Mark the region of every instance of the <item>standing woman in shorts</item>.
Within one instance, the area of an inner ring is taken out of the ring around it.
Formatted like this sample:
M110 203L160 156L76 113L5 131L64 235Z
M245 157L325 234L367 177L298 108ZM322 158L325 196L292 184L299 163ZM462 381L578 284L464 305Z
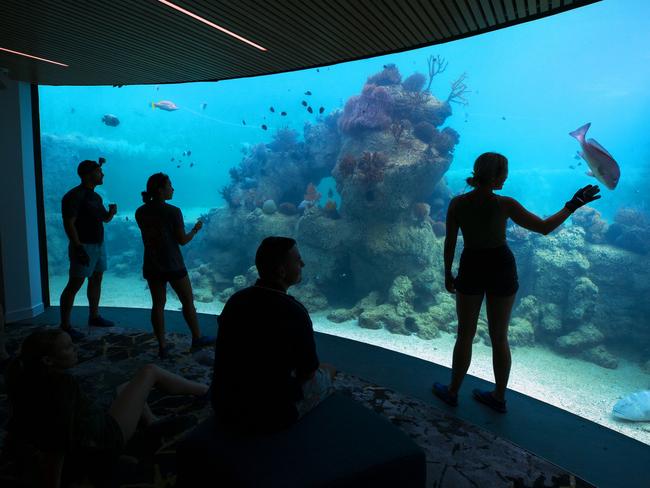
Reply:
M578 208L600 197L598 186L588 185L577 191L572 199L560 210L550 217L543 219L529 212L513 198L495 195L492 191L501 189L508 176L508 161L502 154L488 152L479 156L474 164L473 176L465 181L475 189L467 193L454 197L449 204L446 222L446 234L444 250L445 284L447 291L455 294L458 323L457 337L453 354L451 384L434 383L433 393L448 404L454 406L458 404L458 393L471 361L473 339L476 332L480 309L485 295L489 332L492 346L493 364L496 385L493 391L473 390L474 399L501 413L506 413L505 393L511 366L511 357L507 334L511 312L519 285L515 259L506 242L506 225L508 219L531 231L546 235L558 227ZM454 278L451 271L459 227L462 232L464 245L459 265L458 276Z
M166 301L167 283L171 285L182 305L182 314L192 333L191 352L203 347L213 345L216 339L212 336L201 336L193 297L192 288L179 246L188 244L202 227L202 222L198 221L189 233L185 232L183 216L179 208L166 203L166 200L172 199L174 190L167 174L157 173L149 177L146 191L142 192L144 204L135 212L135 218L141 231L144 247L143 275L148 283L152 299L151 321L159 346L159 355L162 360L167 356L170 347L166 345L164 322L164 309Z

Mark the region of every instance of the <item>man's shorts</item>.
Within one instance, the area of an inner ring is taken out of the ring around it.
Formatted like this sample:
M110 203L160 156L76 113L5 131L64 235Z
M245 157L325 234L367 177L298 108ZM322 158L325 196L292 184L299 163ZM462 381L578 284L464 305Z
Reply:
M87 278L91 276L96 272L101 273L107 269L107 260L105 247L104 243L96 244L85 244L81 244L89 257L89 262L88 266L84 266L75 259L72 254L72 246L69 246L68 251L70 262L69 275L75 277L82 277Z
M464 249L461 255L458 274L454 283L457 292L467 295L479 295L488 294L498 296L509 296L515 294L519 287L515 258L507 244L496 248L482 249Z
M316 370L316 371L312 379L303 384L303 399L296 403L296 407L300 418L310 411L331 394L334 390L329 371L323 367Z

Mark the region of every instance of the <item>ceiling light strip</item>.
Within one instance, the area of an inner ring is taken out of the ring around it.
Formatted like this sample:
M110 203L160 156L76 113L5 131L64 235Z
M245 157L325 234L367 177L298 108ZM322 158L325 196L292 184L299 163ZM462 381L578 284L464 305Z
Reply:
M8 52L9 53L26 57L38 60L65 67L69 67L69 65L62 63L43 58L16 51L5 48L0 47L0 51Z
M197 20L226 34L254 47L262 51L267 51L267 49L263 47L216 24L193 13L183 8L172 3L167 0L159 0L159 2L172 8Z

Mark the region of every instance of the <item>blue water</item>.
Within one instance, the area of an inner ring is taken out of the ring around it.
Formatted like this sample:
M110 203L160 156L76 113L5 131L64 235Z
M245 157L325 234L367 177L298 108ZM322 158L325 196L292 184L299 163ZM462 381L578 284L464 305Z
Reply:
M445 180L453 195L462 192L476 156L487 151L499 151L509 158L509 177L501 193L518 199L529 210L543 217L557 212L578 188L597 181L585 174L586 164L573 158L580 146L568 133L590 121L589 134L612 154L622 170L619 185L613 192L601 185L602 199L592 204L611 225L620 208L632 208L647 218L650 207L647 182L650 177L650 91L650 3L644 0L606 0L589 6L525 24L429 48L304 71L224 82L113 87L40 87L40 102L50 273L60 277L65 275L65 240L60 229L59 198L78 181L74 172L80 159L106 157L105 182L98 190L107 202L118 203L121 226L141 203L140 195L150 174L161 171L169 174L175 189L173 204L195 213L228 206L218 191L231 182L229 170L238 166L250 146L272 142L275 131L285 127L297 130L301 141L305 124L316 124L336 109L342 109L349 98L359 94L368 77L395 63L404 79L416 72L427 74L427 56L439 55L449 62L446 71L434 77L430 92L443 101L448 96L451 83L466 72L468 106L453 105L453 114L443 123L461 135ZM599 306L608 300L603 290L632 288L629 302L616 298L630 310L612 312L599 327L615 355L632 358L642 366L650 354L650 338L639 318L649 316L642 282L650 282L643 255L636 250L625 257L630 268L618 284L600 282L598 272L584 272L600 289ZM611 336L604 323L621 321L633 331L629 342ZM133 242L141 253L138 237L113 244L112 254L124 256ZM171 113L151 108L152 101L172 100L180 109ZM138 259L128 261L135 282L143 294ZM330 177L315 182L324 196L335 184ZM118 127L108 127L100 121L105 113L119 117ZM523 278L529 294L540 281L532 275ZM603 244L604 252L621 253L612 242ZM230 281L235 274L244 274L250 263L223 278ZM537 290L542 302L555 290ZM315 110L312 115L300 104L304 99ZM52 295L55 300L61 290L53 286ZM588 257L594 248L590 245L583 252ZM568 305L557 304L566 316ZM574 284L564 282L567 294Z
M606 1L555 16L447 44L402 53L299 72L214 83L112 87L40 87L42 132L77 133L143 147L137 158L113 159L108 147L101 152L108 158L104 191L124 208L134 209L147 176L158 170L169 172L176 189L175 203L182 206L214 206L222 203L216 189L228 182L228 169L241 161L241 145L270 141L274 129L286 125L302 133L303 123L317 119L299 104L304 99L328 112L342 107L349 97L359 93L367 77L388 63L396 63L404 78L416 71L427 73L426 57L434 53L448 60L448 69L434 80L431 91L441 99L448 94L449 84L463 72L468 73L469 106L457 107L446 123L462 135L448 177L451 188L459 192L477 154L489 150L501 151L510 159L510 178L502 191L519 199L537 213L550 214L579 187L592 181L581 169L570 170L578 144L567 133L588 122L592 123L589 135L599 141L618 161L622 174L619 189L607 192L597 208L609 215L620 206L647 204L635 190L643 190L640 173L650 165L650 143L645 133L650 117L650 97L647 88L650 77L649 30L650 5L642 0ZM181 108L176 113L150 109L150 101L171 100ZM189 170L186 159L180 170L169 159L177 159L190 148L195 166ZM122 123L116 129L100 123L105 113L117 115ZM310 98L302 94L309 89L313 94ZM264 123L270 128L265 132L259 128ZM284 109L288 117L278 115Z

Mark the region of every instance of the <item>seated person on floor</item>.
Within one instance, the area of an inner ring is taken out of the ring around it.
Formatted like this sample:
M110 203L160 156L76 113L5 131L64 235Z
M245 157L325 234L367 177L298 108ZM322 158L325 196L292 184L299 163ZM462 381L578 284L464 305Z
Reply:
M32 332L23 342L18 356L8 367L6 373L6 385L11 408L6 446L11 451L39 461L37 465L28 467L34 479L30 480L29 486L66 486L76 474L67 462L64 471L64 460L71 459L71 466L83 466L87 459L116 459L133 435L139 423L146 427L156 420L146 402L150 392L155 386L170 394L202 396L207 400L208 385L188 380L152 364L146 365L139 369L130 381L119 386L112 404L107 412L95 407L84 393L76 379L66 371L77 365L77 352L69 334L59 328Z
M255 263L260 277L254 285L234 293L225 305L219 319L212 387L212 403L217 419L223 426L236 431L249 434L275 431L287 428L312 409L333 391L332 382L337 370L332 366L319 363L314 339L312 323L306 308L286 292L289 287L301 281L301 270L304 265L295 240L284 237L266 237L257 249Z

